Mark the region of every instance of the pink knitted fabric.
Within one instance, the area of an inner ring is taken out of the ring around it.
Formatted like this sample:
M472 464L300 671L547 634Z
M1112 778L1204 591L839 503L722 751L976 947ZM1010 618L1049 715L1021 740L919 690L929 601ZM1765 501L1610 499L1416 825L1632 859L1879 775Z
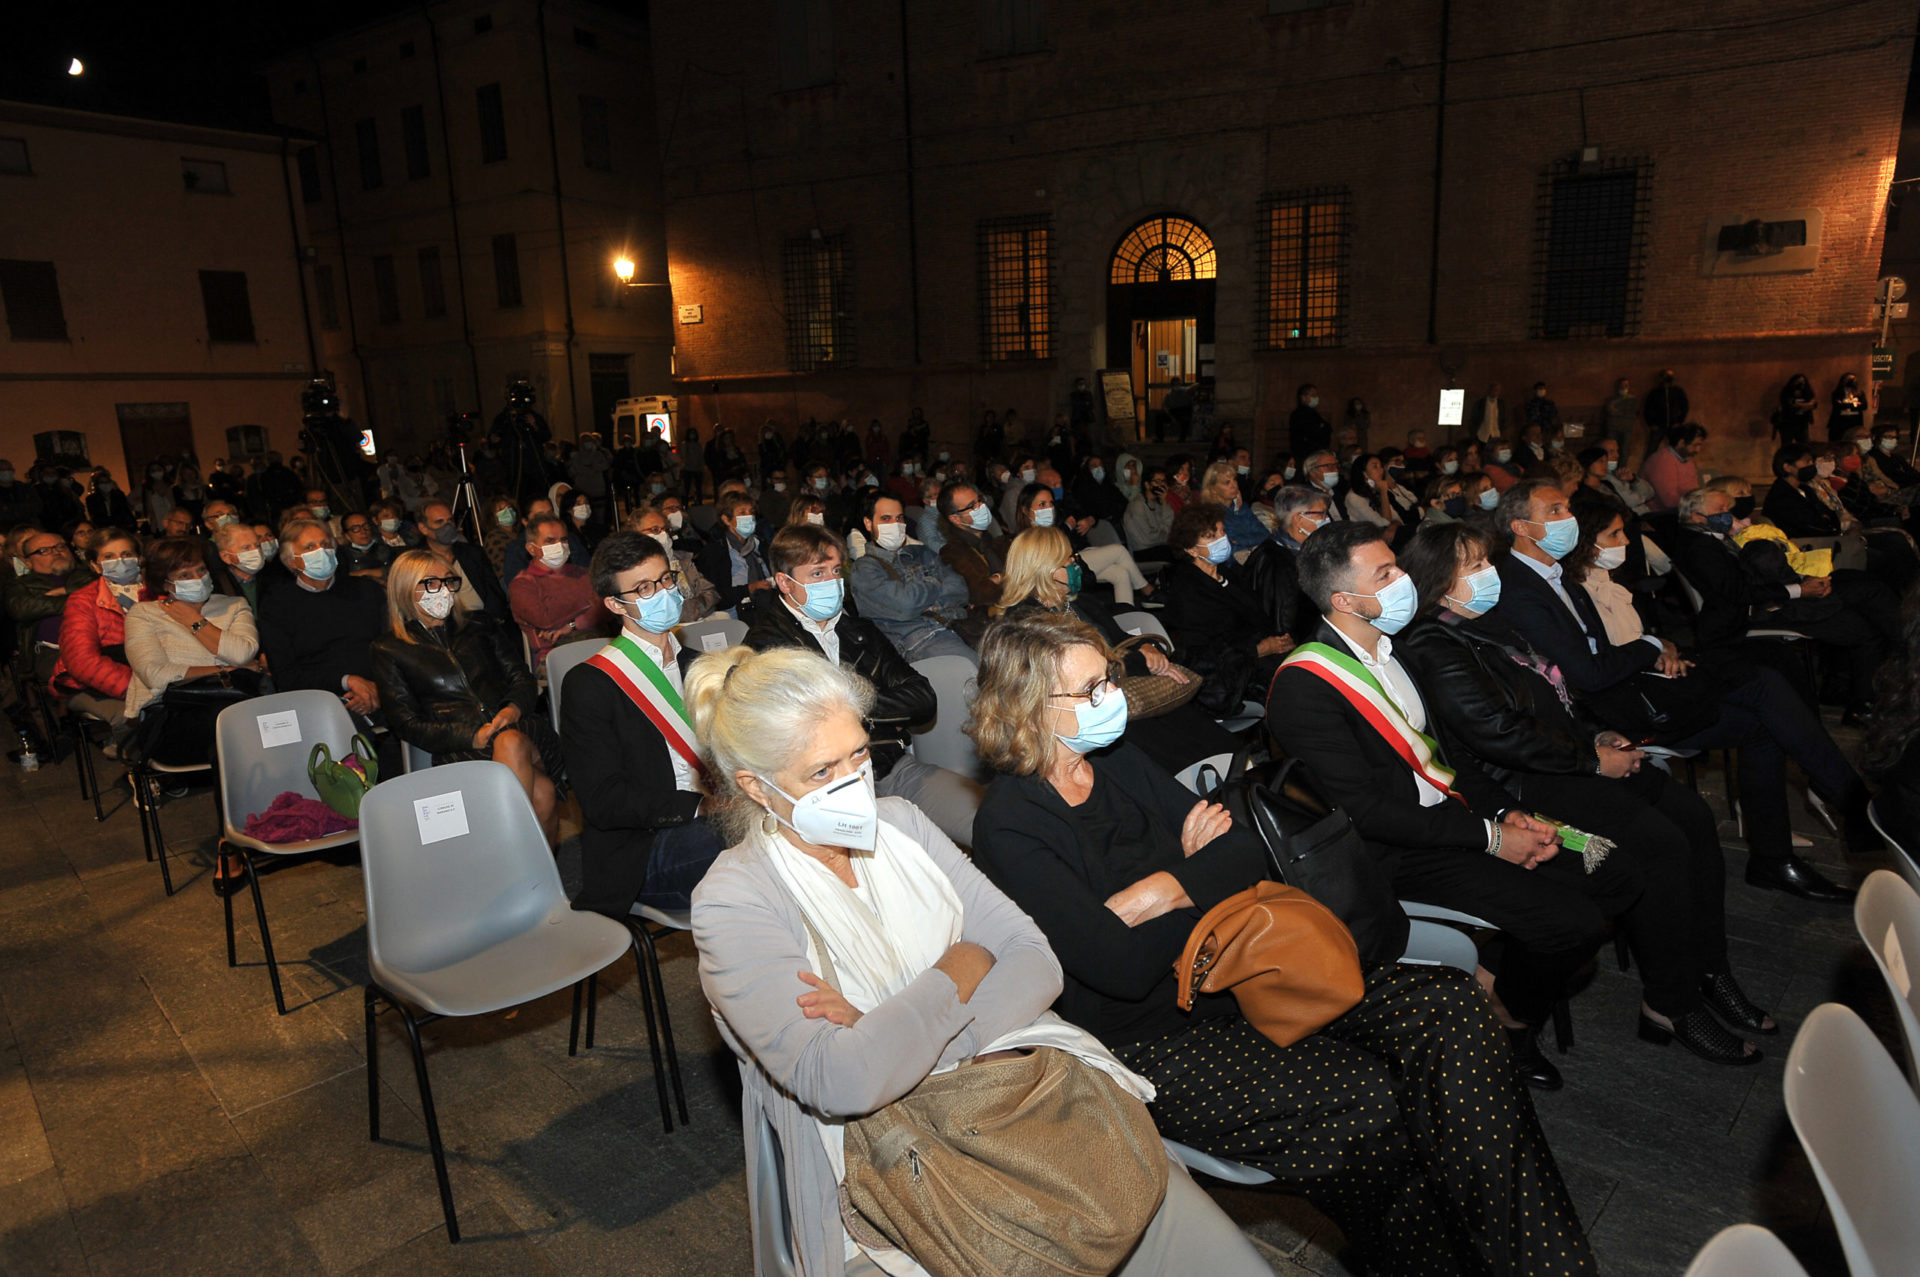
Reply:
M312 840L357 827L357 822L340 815L319 800L288 791L277 796L266 811L248 815L245 826L246 835L267 843L284 844Z

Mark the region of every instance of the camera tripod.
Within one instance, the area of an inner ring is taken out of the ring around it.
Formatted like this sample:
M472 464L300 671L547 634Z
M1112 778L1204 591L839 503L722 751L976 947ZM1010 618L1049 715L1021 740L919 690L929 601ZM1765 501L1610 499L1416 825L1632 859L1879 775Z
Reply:
M485 530L482 523L478 495L467 459L466 444L462 442L456 445L460 464L460 470L451 504L455 524L465 526L475 544L480 544L484 539Z

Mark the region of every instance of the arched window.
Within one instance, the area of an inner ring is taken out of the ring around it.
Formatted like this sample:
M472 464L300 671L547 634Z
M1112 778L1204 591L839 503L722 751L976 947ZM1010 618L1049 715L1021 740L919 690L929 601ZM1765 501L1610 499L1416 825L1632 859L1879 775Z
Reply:
M1183 218L1162 216L1146 220L1130 230L1115 252L1109 282L1118 285L1188 281L1216 278L1216 254L1212 239L1196 224Z

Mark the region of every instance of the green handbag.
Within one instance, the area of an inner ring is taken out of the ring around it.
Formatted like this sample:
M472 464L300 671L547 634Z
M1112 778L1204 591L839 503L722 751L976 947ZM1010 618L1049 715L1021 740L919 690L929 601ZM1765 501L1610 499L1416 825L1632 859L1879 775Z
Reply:
M376 749L364 734L356 734L352 739L355 752L340 761L333 760L326 742L317 742L310 753L308 769L309 778L320 800L338 814L356 821L362 796L380 779Z

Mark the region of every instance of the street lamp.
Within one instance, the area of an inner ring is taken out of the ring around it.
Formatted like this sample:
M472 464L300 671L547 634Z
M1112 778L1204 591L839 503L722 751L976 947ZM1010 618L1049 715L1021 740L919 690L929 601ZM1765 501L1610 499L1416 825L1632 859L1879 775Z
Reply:
M622 284L632 286L635 270L635 263L630 259L623 256L616 259L613 265L614 272Z

